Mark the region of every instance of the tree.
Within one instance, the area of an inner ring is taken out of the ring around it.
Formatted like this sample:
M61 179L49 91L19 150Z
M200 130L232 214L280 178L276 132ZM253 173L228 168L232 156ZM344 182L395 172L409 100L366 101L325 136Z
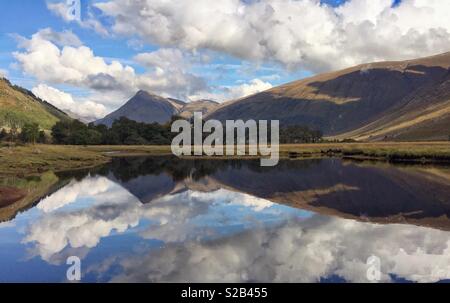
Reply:
M39 125L36 123L24 123L26 124L22 127L22 131L20 136L23 142L24 141L26 143L31 143L35 144L39 136Z
M39 133L38 139L38 143L45 144L47 143L47 135L46 137L45 131L41 130Z
M8 134L4 128L3 127L0 133L0 141L3 141L7 139L8 135Z
M280 139L281 143L289 144L290 143L316 143L322 141L323 133L317 130L312 130L306 126L300 126L290 126L280 129Z
M173 135L171 132L171 124L165 124L163 125L156 123L149 124L136 122L125 117L122 117L113 123L111 129L104 125L96 125L93 123L86 125L76 120L67 122L58 122L52 129L53 142L57 144L84 145L98 145L102 144L117 145L123 144L126 145L142 145L147 144L164 145L168 144L172 141Z
M52 128L52 136L55 144L68 144L68 139L70 135L70 126L71 122L67 121L60 121L55 124Z

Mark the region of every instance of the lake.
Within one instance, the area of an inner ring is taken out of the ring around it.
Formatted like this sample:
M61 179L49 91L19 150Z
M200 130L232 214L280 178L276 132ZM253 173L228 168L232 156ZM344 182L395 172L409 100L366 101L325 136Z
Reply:
M180 159L169 157L115 159L108 165L90 170L56 174L48 171L39 177L0 179L0 187L20 189L17 194L0 206L0 282L67 282L68 258L74 255L81 260L82 282L403 282L437 282L450 280L450 166L397 165L369 162L352 162L336 159L282 160L277 167L260 167L259 160L222 160Z

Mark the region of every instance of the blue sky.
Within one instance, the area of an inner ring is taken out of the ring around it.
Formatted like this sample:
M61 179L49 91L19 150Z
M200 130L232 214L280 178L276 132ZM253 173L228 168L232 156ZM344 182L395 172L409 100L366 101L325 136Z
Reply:
M180 0L166 3L160 0L141 2L118 0L81 0L81 20L69 19L66 0L19 0L1 2L3 15L0 19L0 72L16 84L23 86L60 107L92 120L98 118L120 106L140 88L160 95L173 97L189 101L200 99L214 99L221 102L237 98L318 73L346 67L356 64L382 60L404 59L448 51L450 44L450 27L448 19L449 5L447 1L339 0L225 0L214 2L203 0Z

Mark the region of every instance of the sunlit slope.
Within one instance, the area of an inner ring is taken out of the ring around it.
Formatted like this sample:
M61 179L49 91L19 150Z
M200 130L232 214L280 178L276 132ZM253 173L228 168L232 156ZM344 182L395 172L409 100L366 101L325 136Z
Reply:
M398 140L414 139L421 140L432 140L448 138L449 132L449 80L450 52L440 55L407 61L370 63L297 81L241 99L228 102L222 105L208 117L224 121L228 119L274 119L285 125L300 124L321 130L328 136L336 136L340 138L355 138L363 140L379 140L383 139Z
M66 114L55 107L44 101L37 98L30 92L17 86L13 86L8 80L0 78L0 126L10 127L12 123L17 124L19 127L25 123L30 122L39 124L41 128L48 130L58 121L66 119L70 119Z

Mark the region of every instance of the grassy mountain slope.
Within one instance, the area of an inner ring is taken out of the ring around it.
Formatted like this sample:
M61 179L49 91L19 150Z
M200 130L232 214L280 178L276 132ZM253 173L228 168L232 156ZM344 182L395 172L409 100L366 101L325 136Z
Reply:
M301 124L322 130L326 135L344 138L355 138L365 140L380 140L384 139L399 140L420 140L449 138L449 82L450 52L435 56L413 60L393 62L381 62L361 65L343 70L319 75L277 87L261 93L223 104L207 117L220 120L235 119L277 119L284 125Z
M34 96L30 91L11 84L8 80L0 78L0 127L10 127L12 122L18 125L19 127L28 122L38 123L42 129L49 130L57 121L70 119L65 113L48 103Z

